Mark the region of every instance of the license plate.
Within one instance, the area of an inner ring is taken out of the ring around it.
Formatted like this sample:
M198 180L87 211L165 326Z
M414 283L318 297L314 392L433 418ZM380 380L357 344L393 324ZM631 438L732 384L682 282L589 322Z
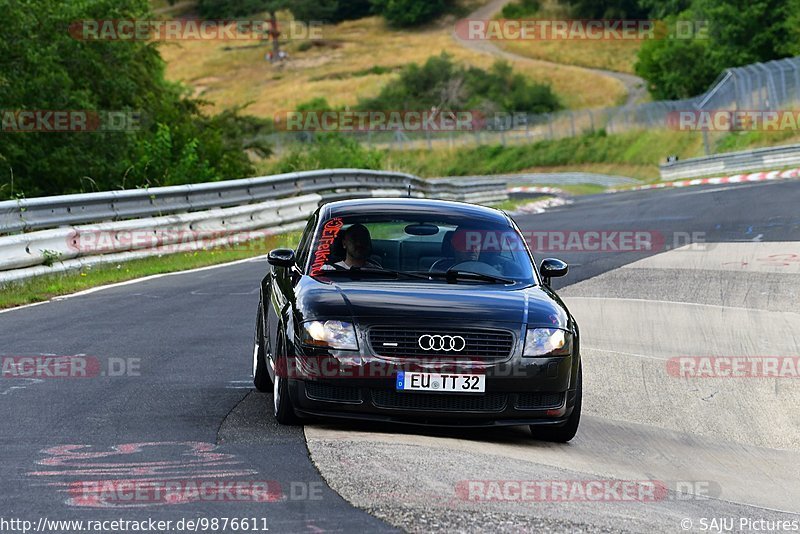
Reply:
M396 389L399 391L423 391L453 393L485 393L485 375L469 374L443 374L412 372L399 372L396 381Z

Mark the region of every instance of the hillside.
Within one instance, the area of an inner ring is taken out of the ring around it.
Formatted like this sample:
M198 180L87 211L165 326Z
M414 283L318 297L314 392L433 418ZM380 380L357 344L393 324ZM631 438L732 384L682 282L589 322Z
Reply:
M160 51L168 64L167 74L169 79L182 82L194 88L195 94L209 100L215 110L248 103L247 113L269 118L277 112L294 109L297 105L316 97L324 97L334 106L356 104L358 97L371 97L396 78L398 69L411 62L423 63L429 57L445 51L464 64L487 68L497 59L494 55L469 48L453 36L452 31L456 18L451 15L423 29L399 31L388 28L381 18L375 17L323 26L323 40L312 43L305 41L289 42L285 48L290 55L290 61L275 66L264 60L268 46L242 42L204 41L188 41L164 44ZM523 58L509 58L514 69L537 81L549 83L567 108L603 107L618 104L626 100L627 92L620 80L574 66L532 62ZM488 4L484 1L475 4Z
M641 44L639 40L575 40L571 41L549 40L520 40L516 41L499 41L498 45L504 50L535 59L551 61L558 63L601 69L631 74L634 74L634 67ZM557 0L542 0L539 9L531 18L542 19L569 19L573 17L567 8Z

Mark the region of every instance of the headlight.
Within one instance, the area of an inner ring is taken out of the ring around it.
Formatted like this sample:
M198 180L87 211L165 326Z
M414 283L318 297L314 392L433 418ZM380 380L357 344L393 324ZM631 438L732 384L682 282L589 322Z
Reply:
M340 350L358 350L355 328L352 323L332 320L322 322L320 321L314 321L303 324L302 337L302 344L311 346Z
M547 328L536 328L527 330L523 356L529 357L546 356L558 356L569 355L571 352L571 334L563 330Z

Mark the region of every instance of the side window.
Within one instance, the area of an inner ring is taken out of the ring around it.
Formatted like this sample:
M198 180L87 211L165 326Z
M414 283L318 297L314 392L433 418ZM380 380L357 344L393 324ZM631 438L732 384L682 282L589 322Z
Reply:
M310 248L317 222L317 217L315 216L309 221L304 231L300 242L295 253L297 265L301 269L304 267L309 256Z

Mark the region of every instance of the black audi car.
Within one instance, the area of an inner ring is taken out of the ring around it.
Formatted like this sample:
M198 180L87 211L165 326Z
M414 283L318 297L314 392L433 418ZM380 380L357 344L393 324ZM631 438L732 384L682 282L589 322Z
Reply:
M274 391L274 415L281 424L293 424L306 415L443 426L530 425L535 438L565 443L574 437L580 420L582 384L578 325L550 286L550 279L566 275L569 266L557 259L543 259L538 269L521 233L509 216L495 209L463 203L406 198L349 200L325 204L311 217L296 250L278 249L268 253L269 270L262 282L253 356L254 384L259 391Z

